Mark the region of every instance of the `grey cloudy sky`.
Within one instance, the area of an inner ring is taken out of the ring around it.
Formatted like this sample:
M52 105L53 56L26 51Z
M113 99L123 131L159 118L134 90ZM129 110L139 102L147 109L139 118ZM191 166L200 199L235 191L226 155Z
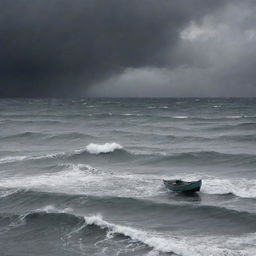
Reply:
M252 0L156 0L11 0L0 0L0 97L19 97L114 96L148 96L191 97L208 96L256 96L256 1Z

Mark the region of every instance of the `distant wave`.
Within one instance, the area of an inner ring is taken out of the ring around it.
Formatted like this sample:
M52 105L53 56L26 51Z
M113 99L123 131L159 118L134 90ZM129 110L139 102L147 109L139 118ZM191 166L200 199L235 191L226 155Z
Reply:
M22 132L24 133L20 133L4 136L0 137L0 140L5 141L5 140L10 141L18 141L22 139L27 141L32 140L39 139L47 141L61 140L78 139L83 139L87 138L90 139L95 138L91 135L89 135L81 133L75 132L55 134L50 134L35 132Z
M69 132L71 133L66 133L56 134L49 136L48 137L49 140L55 140L72 139L83 139L87 138L90 139L94 138L94 136L87 134L76 132Z
M44 155L34 156L23 156L25 155L21 156L8 156L0 158L0 164L12 163L16 162L32 160L39 160L55 158L62 156L63 156L66 154L63 152L59 153L56 153Z
M213 140L222 140L220 141L226 140L230 141L245 142L255 142L256 140L256 135L248 134L250 135L226 135L220 136L213 138L210 139Z
M78 160L93 159L97 158L103 160L101 161L108 160L119 162L134 160L141 161L141 164L154 166L170 164L181 165L195 164L198 165L206 165L213 164L233 166L245 166L250 167L254 166L256 162L256 158L254 154L231 154L212 151L200 151L176 153L174 154L146 152L147 153L134 152L123 148L123 146L115 142L110 143L100 144L90 143L84 148L83 148L69 152L59 152L45 155L33 156L7 156L0 159L0 164L32 160L55 159L74 159Z
M91 143L88 145L86 147L87 152L91 153L92 154L109 153L113 152L118 149L122 149L123 147L119 144L114 142L112 143L99 144ZM77 152L79 152L78 150Z
M44 155L34 156L8 156L0 158L0 164L17 162L21 161L34 160L38 160L56 158L62 158L77 157L77 156L86 154L93 155L105 154L112 153L119 150L123 150L123 153L126 152L120 144L113 142L111 143L99 144L91 143L87 145L84 149L79 149L72 152L61 152ZM128 151L127 154L129 154Z
M245 122L247 123L232 124L228 124L217 126L212 127L208 128L204 128L207 130L216 131L224 130L222 131L235 130L255 130L256 128L256 123L252 122Z
M7 140L16 139L14 140L21 139L33 139L46 137L47 135L42 133L36 132L22 132L24 133L20 133L4 136L0 137L0 140Z
M165 165L168 163L172 163L178 165L186 165L190 164L203 165L216 164L220 165L237 166L254 166L256 162L256 158L255 155L249 154L230 154L213 151L193 151L195 152L190 152L178 153L170 155L164 155L152 158L147 160L147 163L153 165Z
M21 125L23 124L28 125L32 124L49 125L53 125L57 124L55 125L62 124L66 124L68 123L63 121L57 120L34 120L36 119L30 120L19 120L7 119L3 119L5 120L1 120L1 124L16 124Z
M172 116L172 118L181 119L187 119L189 117L187 116Z

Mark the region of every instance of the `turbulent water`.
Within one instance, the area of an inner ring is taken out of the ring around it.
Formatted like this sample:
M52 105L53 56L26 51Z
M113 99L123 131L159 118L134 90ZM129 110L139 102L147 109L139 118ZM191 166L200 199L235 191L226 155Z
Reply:
M130 255L229 256L241 255L252 256L256 255L256 99L180 99L84 99L68 100L46 99L0 99L0 255L6 256L49 255L69 256L88 255ZM201 193L189 196L168 192L161 181L166 178L181 178L186 180L203 179Z

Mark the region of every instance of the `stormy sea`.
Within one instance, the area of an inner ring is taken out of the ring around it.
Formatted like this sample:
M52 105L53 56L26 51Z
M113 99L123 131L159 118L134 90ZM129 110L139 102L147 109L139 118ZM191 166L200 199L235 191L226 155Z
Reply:
M81 98L75 99L0 99L0 256L32 256L126 255L232 256L240 255L252 256L256 254L256 98L151 98L147 99L119 98ZM189 195L178 194L166 190L162 179L180 179L189 181L199 179L203 180L201 192Z

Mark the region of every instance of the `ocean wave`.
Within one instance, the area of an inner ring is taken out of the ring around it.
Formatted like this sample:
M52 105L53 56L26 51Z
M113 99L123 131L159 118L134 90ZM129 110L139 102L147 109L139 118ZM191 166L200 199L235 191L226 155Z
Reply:
M51 193L51 189L42 192L31 189L8 189L0 193L5 200L5 204L11 203L18 201L34 202L39 200L41 203L54 202L61 204L61 202L70 201L69 205L72 205L72 200L76 201L76 199L82 200L85 207L88 203L88 207L96 207L96 209L103 209L110 207L113 209L119 209L119 214L121 209L125 209L125 213L133 216L135 207L141 214L146 214L150 212L156 216L160 215L164 212L170 216L176 217L177 222L182 223L187 217L186 212L189 211L192 218L197 216L205 220L206 219L216 218L220 221L225 222L227 219L241 225L247 229L249 224L251 229L255 228L256 213L253 209L251 212L248 208L246 212L244 208L235 208L223 205L223 200L219 196L219 205L212 205L211 203L201 202L200 194L192 195L188 199L185 195L179 194L173 194L172 200L166 200L164 196L159 202L155 197L151 198L139 197L129 194L121 196L121 194L111 195L107 195L106 193L102 193L99 195L90 195L89 190L87 194L63 193L56 191ZM202 203L200 204L194 204L195 200ZM164 189L162 194L167 194ZM236 229L235 226L233 232Z
M34 118L32 121L30 117L30 120L23 120L7 119L1 120L1 124L8 124L27 125L39 124L42 125L64 125L68 123L60 120L35 120Z
M172 164L179 165L195 164L198 165L209 165L209 163L227 166L236 166L250 167L255 165L256 161L255 155L251 154L232 154L224 153L213 151L197 151L177 153L173 154L169 154L166 152L162 153L148 152L138 152L124 149L120 144L113 142L114 143L96 144L92 143L87 145L85 149L80 149L65 155L65 157L74 157L78 158L82 157L82 159L88 158L91 155L96 155L102 159L120 162L135 160L141 161L142 164L147 165L160 166L172 163ZM185 139L189 140L192 138L187 138ZM200 139L204 140L203 138Z
M0 158L0 162L1 164L8 163L17 162L25 160L29 158L28 156L8 156L6 157Z
M34 156L25 156L27 155L19 156L8 156L0 158L0 164L10 163L23 161L34 160L50 159L55 158L67 158L78 157L79 155L84 157L85 154L94 155L106 154L115 152L120 151L121 154L125 153L127 156L131 154L128 151L124 150L122 146L118 143L112 142L113 143L98 144L92 143L88 144L85 148L79 149L69 152L59 152L50 154ZM118 154L117 157L118 159Z
M165 253L172 253L183 256L228 256L226 255L239 256L243 255L250 256L254 256L255 246L250 246L250 248L244 247L241 250L241 245L247 242L251 244L256 241L256 233L251 233L246 235L230 237L220 236L204 236L196 235L192 237L180 236L172 236L171 233L159 233L149 230L143 230L130 226L113 223L103 219L101 215L84 216L75 214L72 209L57 209L52 204L39 209L19 215L11 224L14 228L16 228L22 225L26 225L27 221L35 221L38 219L45 219L45 221L54 221L53 225L57 222L61 220L62 225L68 223L74 226L73 230L66 235L67 239L72 239L73 236L79 233L82 235L87 235L83 232L92 226L99 227L98 231L93 231L103 233L108 239L116 235L121 235L128 238L133 242L139 242L146 245L154 251Z
M255 142L256 140L256 135L252 134L246 134L244 135L224 135L212 138L210 139L213 140L219 140L223 141L224 140L240 142Z
M14 140L21 139L39 139L47 136L47 134L40 133L36 132L22 132L24 133L20 133L4 136L0 137L1 140L7 140L16 139Z
M5 198L11 196L15 194L20 193L24 191L23 189L9 189L7 190L0 190L0 198Z
M69 133L65 133L52 135L47 138L50 140L55 140L72 139L80 139L84 138L83 139L87 138L90 139L95 137L91 135L78 132L71 132Z
M74 211L70 208L60 209L57 208L53 205L45 205L47 206L41 208L29 211L23 214L11 216L8 216L8 218L12 220L10 224L8 225L12 228L16 228L21 226L26 225L27 221L28 220L35 217L42 217L46 216L51 217L52 215L57 216L60 218L64 217L65 218L66 216L66 220L72 218L72 219L76 219L80 217L73 215L68 213Z
M256 123L254 122L247 122L243 123L233 124L228 124L220 125L212 127L205 128L206 130L215 131L219 131L224 130L222 131L233 130L255 130L256 128Z
M59 153L56 153L44 155L34 156L25 156L27 155L19 156L9 156L1 158L0 159L0 164L13 163L23 161L34 160L38 160L47 159L56 158L62 156L63 156L66 154L63 152Z
M187 255L191 256L193 250L191 247L190 254L186 249L186 248L178 239L173 241L159 237L153 236L148 232L143 231L130 227L111 223L104 220L102 218L100 215L95 215L97 216L84 217L85 223L88 225L94 225L107 230L108 234L108 235L115 234L120 234L130 238L135 241L139 241L158 251L165 252L175 253L180 255L187 256Z
M14 140L20 142L21 138L23 140L27 140L31 139L35 140L36 139L45 139L49 141L52 140L56 140L75 139L82 139L86 138L90 139L95 138L91 135L77 132L70 132L58 134L48 134L36 132L22 132L24 133L20 133L4 136L0 137L0 140Z
M206 165L213 164L227 166L241 166L245 167L246 166L250 167L255 165L256 161L255 155L249 154L230 154L213 151L191 151L193 152L188 152L172 154L171 155L167 154L162 154L153 158L145 160L147 164L158 166L166 166L167 163L171 163L177 165L186 165L190 164L201 165Z
M84 219L87 225L95 225L103 229L107 229L107 234L121 234L132 239L132 240L140 242L147 245L155 251L167 253L173 253L178 255L187 256L198 256L209 255L213 256L242 255L254 255L254 249L250 250L244 249L245 250L239 249L241 244L243 244L245 240L249 240L256 241L256 233L249 234L249 235L231 238L223 237L202 237L188 238L175 236L175 237L159 235L159 234L152 232L140 230L132 227L121 225L111 223L105 220L99 215L94 215L96 216L84 217ZM225 246L226 243L230 245L233 243L233 246Z

